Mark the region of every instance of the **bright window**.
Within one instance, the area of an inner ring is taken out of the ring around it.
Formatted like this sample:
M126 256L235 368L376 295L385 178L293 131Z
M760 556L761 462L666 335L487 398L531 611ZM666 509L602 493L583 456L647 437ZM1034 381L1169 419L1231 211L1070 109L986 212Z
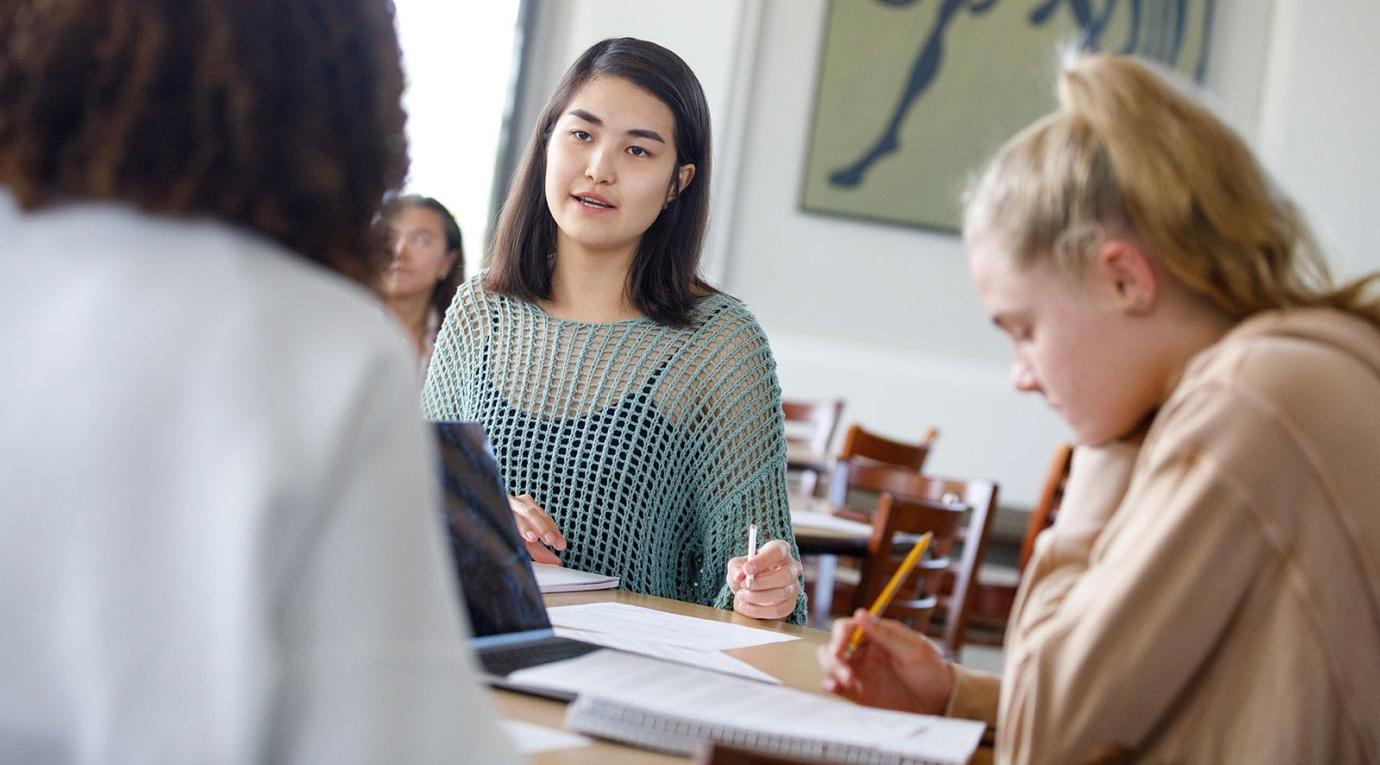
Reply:
M405 191L435 197L452 211L462 229L468 272L473 274L487 245L493 179L504 112L512 85L519 0L487 0L479 3L426 0L395 0L397 23L408 86L404 96L411 163Z

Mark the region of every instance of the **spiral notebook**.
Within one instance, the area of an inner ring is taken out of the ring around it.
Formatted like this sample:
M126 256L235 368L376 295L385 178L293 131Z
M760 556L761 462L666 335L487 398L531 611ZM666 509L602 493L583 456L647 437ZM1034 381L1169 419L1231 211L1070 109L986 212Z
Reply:
M691 754L704 739L805 760L815 759L846 763L928 764L955 765L969 761L986 727L979 722L867 708L840 699L784 687L767 685L688 667L675 667L633 655L595 653L518 673L536 675L534 681L566 683L579 690L577 700L568 707L565 726L570 730L674 754Z

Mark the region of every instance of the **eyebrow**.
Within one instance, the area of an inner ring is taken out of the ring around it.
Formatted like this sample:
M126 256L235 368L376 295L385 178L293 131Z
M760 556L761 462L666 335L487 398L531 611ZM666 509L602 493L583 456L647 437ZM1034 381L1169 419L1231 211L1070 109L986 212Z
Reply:
M649 129L641 128L636 128L625 131L625 135L653 140L665 144L665 139L657 132ZM600 118L582 109L572 109L568 114L595 125L600 126L604 124Z

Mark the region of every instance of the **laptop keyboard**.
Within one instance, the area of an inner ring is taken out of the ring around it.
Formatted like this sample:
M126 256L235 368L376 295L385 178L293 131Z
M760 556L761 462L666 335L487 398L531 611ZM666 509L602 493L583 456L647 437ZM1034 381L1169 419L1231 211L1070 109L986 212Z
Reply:
M490 674L502 677L521 669L573 658L600 649L598 645L557 637L548 637L533 642L510 646L498 646L486 647L479 652L479 660L485 671Z

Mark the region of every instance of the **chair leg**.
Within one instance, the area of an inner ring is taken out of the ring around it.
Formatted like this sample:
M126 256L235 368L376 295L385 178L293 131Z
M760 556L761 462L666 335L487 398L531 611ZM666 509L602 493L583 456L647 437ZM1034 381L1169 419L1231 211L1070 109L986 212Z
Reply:
M826 629L829 623L834 587L834 579L837 561L837 556L828 554L817 555L814 589L809 598L809 608L810 612L809 621L811 626L821 629Z

